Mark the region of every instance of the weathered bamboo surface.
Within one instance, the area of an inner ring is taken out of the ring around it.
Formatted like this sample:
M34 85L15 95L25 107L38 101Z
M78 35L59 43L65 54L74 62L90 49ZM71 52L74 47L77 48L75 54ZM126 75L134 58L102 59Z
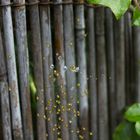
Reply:
M45 112L45 98L44 87L43 70L42 47L41 38L41 34L39 13L39 9L38 4L33 5L31 4L32 5L28 8L29 12L30 26L31 40L31 44L30 48L32 51L33 66L33 74L35 81L34 81L36 86L37 92L36 98L37 102L36 101L37 106L36 111L37 120L36 124L37 130L36 130L37 135L37 139L40 140L45 140L46 138L46 129ZM35 0L28 0L28 3L34 3L37 1Z
M113 32L114 34L113 21L113 16L110 10L108 9L106 9L105 14L105 31L106 47L106 55L107 61L106 59L107 63L107 82L109 98L108 97L109 109L108 107L109 111L109 117L110 121L109 124L109 128L111 132L110 137L111 139L111 135L115 129L116 125L116 103L115 86L115 62L114 64L115 58L115 54L114 39ZM110 111L113 110L115 111Z
M6 139L12 140L11 122L10 107L9 92L8 87L7 74L6 76L7 71L6 68L5 59L3 45L1 34L1 30L0 33L0 61L1 59L0 64L0 76L1 74L0 81L0 94L1 92L0 96L1 116L0 114L1 118L1 125L3 129L3 132L1 129L1 135L2 135L4 136L0 138L6 140L8 140Z
M96 13L95 18L96 22L95 23L96 42L97 58L97 84L98 102L98 107L99 125L98 123L99 131L99 140L107 140L109 139L108 120L108 108L107 87L107 70L106 61L105 44L105 35L104 18L104 9L102 8L98 8L100 9L96 9Z
M26 20L26 11L25 6L23 6L19 8L17 7L14 8L14 16L15 22L14 20L15 28L15 41L17 52L17 59L19 83L19 89L20 95L22 100L21 101L22 117L24 134L24 139L31 140L33 140L33 136L32 119L31 106L30 99L29 82L29 59L28 55L27 38ZM25 3L25 0L14 0L14 2L15 4L20 3Z
M3 22L4 38L4 42L6 54L6 57L7 67L9 87L8 87L10 94L10 105L12 113L12 128L13 138L16 140L23 140L22 122L21 117L21 112L19 96L18 82L17 75L16 59L15 54L15 45L14 41L13 26L12 15L11 11L11 7L9 6L7 6L2 8L2 16ZM10 3L10 0L1 0L1 3L5 5Z
M101 7L95 7L85 4L85 0L39 0L0 0L0 12L2 13L0 27L0 139L3 140L112 140L112 135L117 125L122 119L123 110L126 106L136 102L140 102L140 71L139 67L140 63L140 27L131 27L131 13L128 12L121 20L117 21L109 9Z

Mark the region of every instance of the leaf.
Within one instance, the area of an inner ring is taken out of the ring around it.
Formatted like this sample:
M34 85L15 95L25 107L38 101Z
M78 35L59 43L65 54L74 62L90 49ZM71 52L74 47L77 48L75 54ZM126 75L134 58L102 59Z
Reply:
M140 26L140 10L137 8L135 8L133 14L133 25L138 26Z
M124 116L126 120L130 121L131 122L135 122L139 121L140 123L140 103L137 103L128 108L128 110L126 111Z
M140 122L136 122L135 127L137 133L140 137Z
M89 0L87 1L94 4L98 4L109 7L110 9L111 7L111 9L115 15L118 20L127 10L130 6L132 0Z
M31 75L30 75L29 79L30 83L30 87L32 94L34 94L35 95L37 91L35 84Z
M121 123L116 129L113 135L113 140L140 140L140 136L138 136L135 130L135 126L134 123L131 123L127 121L125 121Z

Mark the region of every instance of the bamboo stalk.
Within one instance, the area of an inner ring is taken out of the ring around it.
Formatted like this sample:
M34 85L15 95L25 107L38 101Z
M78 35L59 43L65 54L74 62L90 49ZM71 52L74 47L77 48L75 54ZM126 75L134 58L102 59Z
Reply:
M2 40L1 33L0 31L0 76L1 74L0 79L0 111L1 109L0 113L0 117L1 115L0 119L2 119L2 123L0 120L0 122L2 125L2 132L1 130L3 138L1 137L3 140L12 140L11 124L11 117L10 110L9 95L8 87L7 76L6 69L5 58L4 53Z
M43 72L42 54L41 38L40 29L39 12L39 10L38 5L33 5L29 7L30 22L31 32L31 46L33 58L33 68L35 83L37 90L37 125L37 139L40 140L46 140L46 124L45 117L45 104L44 89ZM33 0L28 0L29 3L36 2Z
M54 86L54 80L53 69L51 69L51 64L53 67L53 62L52 45L52 38L51 27L50 10L50 6L40 6L40 11L41 29L42 42L43 56L43 61L44 79L44 88L45 92L46 108L49 108L46 111L46 116L52 121L48 121L47 123L48 135L48 139L51 140L57 140L57 131L55 127L56 123L56 110L54 109L55 103ZM45 0L41 0L41 2L46 2ZM50 102L51 100L51 104L47 104ZM55 131L52 130L55 128ZM49 78L50 77L52 78Z
M115 52L115 59L116 57L115 64L115 68L116 72L115 73L116 85L115 90L116 88L116 94L117 98L116 96L117 110L117 115L118 123L121 119L122 115L122 110L124 109L125 105L125 98L126 100L125 91L125 50L124 33L124 18L120 19L122 20L116 21L115 19L114 24L114 36Z
M16 66L15 53L13 31L12 19L11 14L11 7L9 6L5 6L7 7L3 7L2 12L3 19L4 37L5 44L6 50L7 65L8 75L9 88L10 94L10 98L12 114L12 129L14 140L23 140L22 124L21 117L20 103L19 98L18 84L17 79L17 73ZM10 0L1 0L2 5L3 4L7 4L10 3Z
M116 123L116 101L115 84L115 56L114 41L113 32L114 34L113 25L113 16L110 10L111 9L106 9L105 14L106 17L105 22L105 31L106 35L105 33L106 39L106 47L107 63L107 80L108 86L109 102L109 117L110 123L109 121L110 127L109 127L110 129L110 139L112 139L112 135L114 131L117 124Z
M86 43L85 36L86 38L85 29L85 20L84 15L85 17L84 10L84 5L76 5L75 8L75 25L76 37L76 41L77 59L77 64L80 70L78 73L78 82L80 83L80 87L79 87L78 91L80 102L80 130L81 128L82 134L84 139L88 140L88 116L89 118L88 111L89 113L88 106L88 97L87 80L87 73L86 56ZM84 129L86 129L86 131L82 131ZM79 1L82 2L84 1Z
M87 35L88 55L88 76L89 82L88 80L89 88L89 103L90 107L89 105L90 113L90 122L93 122L90 125L90 129L92 130L89 130L95 134L90 138L92 139L96 139L94 140L98 139L98 128L97 124L98 120L97 115L98 117L97 106L97 93L96 76L96 56L95 39L95 34L94 21L95 23L94 14L94 9L90 7L88 7L87 10L87 31L88 37Z
M135 78L134 81L135 79L134 83L135 87L134 85L135 91L134 93L136 94L136 96L135 101L138 102L140 102L140 72L139 67L140 53L140 44L139 46L140 42L140 28L138 27L133 27L133 33L132 31L133 35L132 34L133 38L133 42L134 56L134 67L135 75L134 73Z
M62 139L67 140L69 140L68 120L67 112L67 108L66 85L65 73L64 68L65 64L64 55L64 45L63 28L63 24L62 5L56 5L58 6L54 6L54 32L55 30L54 36L54 40L55 54L56 52L55 59L56 63L57 77L56 76L58 91L55 93L60 95L60 104L59 108L61 109L60 116L61 117L60 121L61 129L61 133ZM60 3L63 1L61 0L54 0L53 2Z
M65 52L66 68L67 66L66 75L67 88L68 100L68 104L72 104L72 108L70 107L71 109L69 113L68 112L68 117L72 122L69 126L69 128L70 140L77 140L77 132L76 134L77 128L77 117L73 112L74 109L77 113L77 95L76 78L76 73L73 72L69 70L70 67L75 66L76 66L75 57L75 50L74 33L74 18L73 20L74 15L73 10L73 6L71 5L64 5L63 9L64 19L64 40ZM72 0L71 1L72 3Z
M0 99L0 139L3 139L3 132L2 132L2 110L1 110L1 99ZM1 27L2 27L2 11L0 10L0 33L1 33ZM1 42L0 43L2 44ZM1 45L2 46L2 45ZM0 97L1 98L1 97Z
M99 134L99 140L107 140L109 139L108 116L108 106L107 83L107 68L106 64L105 43L104 20L104 8L97 8L95 12L95 17L96 21L95 25L96 33L96 41L97 59L97 75L98 81L97 79L98 101L98 116L99 122L98 120Z
M0 107L0 139L3 139L3 135L2 126L2 115L1 110L1 106ZM0 99L0 103L1 105L1 100Z
M15 30L16 50L17 48L18 63L19 81L20 87L19 89L21 97L22 101L21 99L22 117L23 123L24 139L27 140L33 140L33 135L32 120L32 116L30 100L29 82L29 61L28 56L27 39L26 22L26 13L25 6L21 6L23 7L14 8ZM25 0L14 0L14 3L25 3Z
M126 88L126 101L127 105L130 105L135 102L135 97L133 93L133 82L132 84L133 80L133 61L134 61L132 45L132 32L131 17L131 13L127 12L125 16L124 17L125 33L125 63L126 71L125 69L126 75L126 80L125 78Z

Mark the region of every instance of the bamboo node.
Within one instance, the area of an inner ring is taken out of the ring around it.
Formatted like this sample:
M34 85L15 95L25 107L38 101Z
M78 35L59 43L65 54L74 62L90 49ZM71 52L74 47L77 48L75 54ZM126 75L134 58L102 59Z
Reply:
M0 6L1 8L9 6L10 6L14 3L6 3L4 4L0 4Z
M15 8L26 6L26 3L13 3L11 6Z
M54 2L53 5L70 5L74 3L70 0L64 0L66 1L58 2Z
M40 1L36 1L34 2L30 2L26 3L26 6L32 6L37 5L41 2Z

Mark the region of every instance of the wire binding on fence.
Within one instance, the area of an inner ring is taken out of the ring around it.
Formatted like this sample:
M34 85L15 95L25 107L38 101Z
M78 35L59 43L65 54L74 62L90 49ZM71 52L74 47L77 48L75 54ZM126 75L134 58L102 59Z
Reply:
M43 2L37 1L33 2L19 3L14 3L0 4L0 8L7 7L7 6L16 7L31 6L37 5L44 6L48 6L46 5L51 6L66 5L83 5L87 7L95 8L99 7L99 6L92 4L87 3L89 2L83 1L74 1L74 2L70 0L66 0L68 1L57 2L53 2L51 1Z

